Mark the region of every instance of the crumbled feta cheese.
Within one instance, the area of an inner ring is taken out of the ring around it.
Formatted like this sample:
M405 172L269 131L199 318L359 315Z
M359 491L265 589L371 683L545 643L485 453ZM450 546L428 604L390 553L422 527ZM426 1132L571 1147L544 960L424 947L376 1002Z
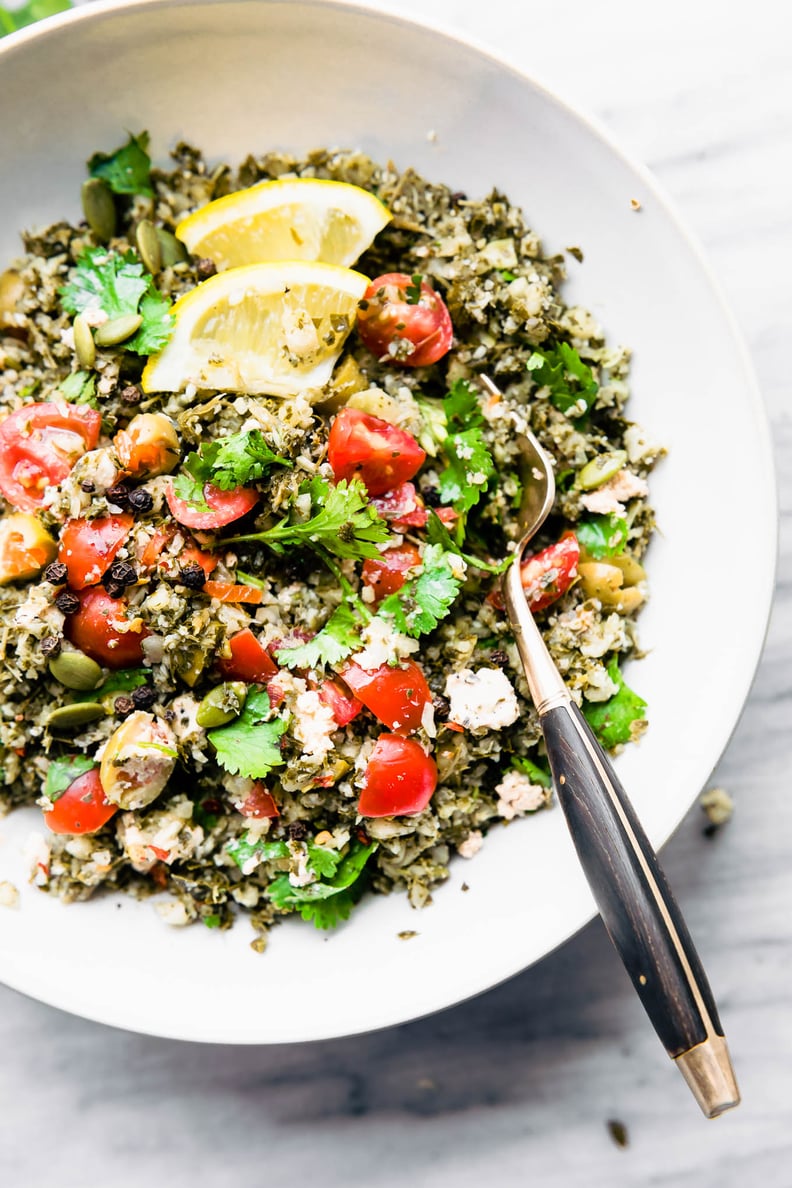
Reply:
M117 839L134 869L145 874L160 860L170 864L177 860L183 860L193 856L204 838L204 832L201 826L191 824L192 803L183 797L170 802L166 808L141 819L135 813L127 812L121 814L116 827Z
M497 810L500 816L506 820L510 820L523 813L535 811L544 806L548 799L548 791L540 785L532 783L528 776L516 770L508 772L497 786L495 792L498 797Z
M363 650L352 657L352 661L367 671L372 671L388 663L392 664L420 649L419 642L397 632L381 616L374 616L361 633L361 638L365 646Z
M474 830L457 846L457 852L462 858L471 859L479 852L483 843L483 836L480 831Z
M293 732L296 739L302 746L304 755L317 762L321 762L333 748L332 734L337 730L337 725L331 708L322 701L317 691L309 690L299 694L296 700Z
M586 509L595 514L612 514L621 515L624 511L624 505L629 499L648 496L648 485L645 480L623 468L605 484L581 497L581 503Z
M514 723L519 715L519 707L514 690L503 670L492 668L482 668L476 671L467 668L449 675L446 681L445 694L450 700L449 720L475 732L491 729L501 729Z
M30 587L25 600L17 607L13 620L13 626L26 629L38 636L43 635L46 627L55 633L60 633L64 623L64 615L52 602L46 587L42 585L35 585Z
M179 900L168 900L155 903L155 910L164 923L172 927L183 927L189 924L192 918L188 912L186 906Z
M288 841L288 846L290 853L290 867L288 877L290 884L295 887L304 887L317 881L317 876L308 866L309 859L307 845L303 842Z
M421 717L421 725L427 735L431 738L436 737L437 732L435 722L434 707L431 701L427 701L424 705Z

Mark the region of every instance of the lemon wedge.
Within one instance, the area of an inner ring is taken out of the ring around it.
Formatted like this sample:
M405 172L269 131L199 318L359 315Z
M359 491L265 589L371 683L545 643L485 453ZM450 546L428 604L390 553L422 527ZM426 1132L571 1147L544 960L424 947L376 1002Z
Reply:
M199 388L242 393L287 396L323 387L329 379L344 342L355 321L357 305L370 281L353 270L323 263L299 261L249 265L221 272L182 296L171 309L176 322L171 339L161 352L147 360L141 383L145 392L180 392L190 383Z
M193 255L212 259L219 270L262 262L300 259L349 266L356 260L391 218L390 212L372 193L352 184L309 178L264 182L215 200L182 221L176 229L176 235Z

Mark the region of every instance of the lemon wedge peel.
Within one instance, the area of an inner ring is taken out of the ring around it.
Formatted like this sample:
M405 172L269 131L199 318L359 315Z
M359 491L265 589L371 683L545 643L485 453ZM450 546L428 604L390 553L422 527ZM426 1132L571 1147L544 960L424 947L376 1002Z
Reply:
M173 305L174 331L164 350L149 359L143 371L142 386L145 392L180 392L192 383L196 388L256 395L290 396L322 389L327 382L355 320L358 304L370 280L354 270L320 262L288 261L239 267L221 272L187 292Z
M243 190L226 195L200 208L181 222L176 229L176 235L193 255L211 258L219 270L256 263L299 259L325 262L347 267L354 263L392 218L391 213L375 195L355 185L326 179L298 178L262 182Z

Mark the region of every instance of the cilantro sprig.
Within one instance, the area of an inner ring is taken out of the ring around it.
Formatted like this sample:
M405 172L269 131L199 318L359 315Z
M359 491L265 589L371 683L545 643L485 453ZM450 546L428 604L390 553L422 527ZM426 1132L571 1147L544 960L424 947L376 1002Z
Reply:
M271 704L266 690L259 689L249 692L243 711L237 719L227 725L209 731L207 736L215 749L217 762L231 774L244 776L254 779L264 778L274 768L284 764L280 746L280 739L286 729L286 721L281 718L269 719Z
M88 247L79 257L69 283L59 289L63 308L73 316L91 309L100 309L111 319L138 313L144 319L138 331L121 345L122 349L146 356L158 352L168 340L174 323L169 300L156 289L152 277L146 273L135 252L130 250L120 253L101 247Z
M637 724L645 720L647 703L626 684L621 674L617 657L613 657L607 667L608 675L617 686L617 692L605 702L597 703L584 701L583 706L584 715L595 734L604 747L611 748L635 740L642 727Z
M495 469L493 458L485 442L482 428L484 420L476 390L466 380L456 380L443 402L447 436L440 442L440 449L446 460L446 467L440 472L438 488L442 504L451 505L463 516L478 503Z
M454 572L454 565L451 559L454 554L443 549L441 545L427 544L424 551L420 573L410 579L396 592L387 596L380 605L379 614L392 620L398 630L416 638L435 629L448 614L460 591L463 578Z
M280 876L269 885L267 892L272 903L283 910L299 911L304 920L313 922L317 928L328 929L348 918L363 889L361 878L367 863L376 848L376 843L365 845L355 841L344 858L334 852L309 844L308 866L321 876L319 880L302 887L293 887L287 875ZM321 853L321 870L317 863Z
M155 197L150 180L151 159L148 153L149 134L145 130L136 137L130 133L127 143L110 153L95 152L88 162L88 168L91 176L102 179L114 193L121 195L143 195L149 197Z
M310 495L313 513L309 519L301 522L290 522L288 516L273 527L264 531L230 538L227 543L261 542L279 554L283 554L287 547L304 545L343 559L357 559L376 558L380 555L376 545L388 541L389 527L370 504L367 489L359 479L345 480L332 484L317 476L305 488Z
M328 666L336 666L354 651L361 646L359 634L361 625L361 617L354 606L343 602L332 614L320 631L309 642L278 650L277 657L279 663L289 668L306 669L319 669Z
M557 347L537 350L532 353L526 364L538 387L549 387L549 399L559 411L579 417L588 412L595 402L599 387L590 367L581 360L577 351L566 342L560 342Z
M260 430L254 430L234 433L226 437L202 443L198 452L192 451L183 462L183 469L199 484L209 483L221 490L230 490L259 481L275 466L292 467L294 463L272 451Z

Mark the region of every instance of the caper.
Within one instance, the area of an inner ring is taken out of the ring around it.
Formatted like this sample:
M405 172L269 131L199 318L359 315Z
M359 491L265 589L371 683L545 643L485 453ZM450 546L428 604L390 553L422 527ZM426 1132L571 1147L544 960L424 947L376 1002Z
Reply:
M242 711L247 693L247 687L244 682L226 682L210 690L202 700L196 713L196 721L200 727L213 728L222 726L234 720Z
M127 314L108 320L96 328L94 335L95 344L102 347L110 347L121 343L129 339L140 328L143 320L141 314Z
M604 452L598 455L581 468L577 475L577 486L584 490L591 490L600 486L616 475L625 465L627 458L626 452L621 450Z
M79 315L75 318L73 326L74 348L80 367L89 370L94 367L96 358L96 350L93 335L89 324L83 315Z
M161 268L173 267L188 260L188 254L186 248L172 233L161 227L156 227L156 233L160 250Z
M162 255L160 241L154 224L147 219L142 219L136 229L136 244L143 263L150 273L156 275L162 269Z
M175 736L168 725L147 712L136 711L115 730L106 743L100 767L100 779L106 798L126 810L142 808L151 803L165 787L174 769L178 753Z
M83 183L81 193L83 211L87 222L95 237L101 242L108 242L116 233L116 212L114 200L111 191L104 181L98 178L90 178Z
M65 729L70 729L85 725L97 719L105 716L105 708L97 702L78 702L59 707L52 711L48 717L45 724L47 729L51 731Z
M80 651L62 650L58 655L50 660L48 667L52 676L67 688L79 691L88 691L97 687L102 677L102 669L95 661Z

